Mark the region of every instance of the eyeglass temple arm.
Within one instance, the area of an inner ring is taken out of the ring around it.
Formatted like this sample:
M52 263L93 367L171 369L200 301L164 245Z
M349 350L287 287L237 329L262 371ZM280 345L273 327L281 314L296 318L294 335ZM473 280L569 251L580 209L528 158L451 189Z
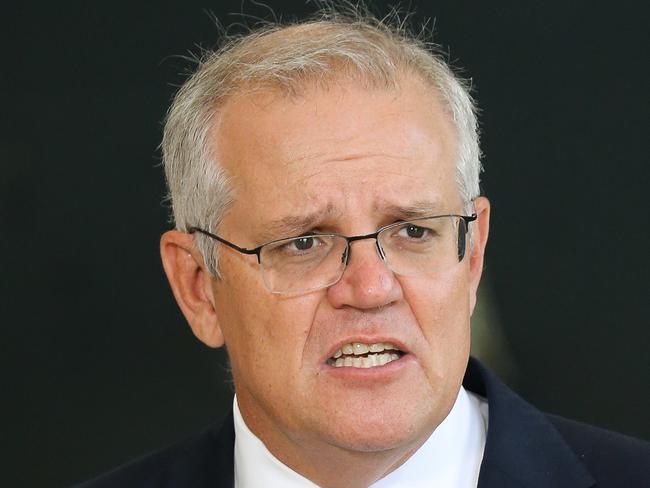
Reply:
M251 255L257 255L259 261L259 255L261 246L253 249L245 248L239 246L222 238L217 235L203 229L196 227L190 227L187 232L191 234L198 232L218 241L219 242L241 253Z
M473 215L467 216L459 216L466 222L464 223L468 224L471 222L476 220L477 218L477 214L475 213L471 214ZM467 230L467 225L466 228Z

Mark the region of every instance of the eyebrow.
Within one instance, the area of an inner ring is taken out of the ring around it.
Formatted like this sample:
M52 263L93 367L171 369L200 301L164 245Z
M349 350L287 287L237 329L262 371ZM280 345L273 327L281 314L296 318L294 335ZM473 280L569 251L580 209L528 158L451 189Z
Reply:
M303 214L289 215L266 223L259 236L262 240L279 239L301 235L310 230L316 227L339 213L331 203L325 209Z
M448 213L440 203L433 201L420 200L406 205L381 204L376 206L375 210L386 215L403 220L413 219L423 217L429 217L446 213Z

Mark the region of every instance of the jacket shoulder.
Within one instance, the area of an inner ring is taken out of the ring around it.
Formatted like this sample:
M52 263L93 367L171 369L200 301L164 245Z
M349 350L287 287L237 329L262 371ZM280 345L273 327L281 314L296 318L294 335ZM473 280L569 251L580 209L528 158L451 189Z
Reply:
M598 486L608 486L645 487L650 486L650 443L642 440L580 422L553 415L548 415L549 419L566 442L597 481Z
M166 488L186 486L199 487L208 486L215 487L232 485L233 471L233 454L234 432L227 419L223 426L215 425L183 441L140 458L94 479L78 485L77 488L110 488L114 487L127 488Z

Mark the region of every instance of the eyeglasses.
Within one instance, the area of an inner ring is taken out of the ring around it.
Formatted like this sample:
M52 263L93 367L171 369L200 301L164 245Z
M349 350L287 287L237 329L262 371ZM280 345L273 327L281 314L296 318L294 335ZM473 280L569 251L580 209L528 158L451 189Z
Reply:
M441 215L414 219L385 226L370 234L349 237L337 234L325 234L315 233L271 241L251 249L241 247L219 236L197 227L189 227L188 233L201 233L243 254L256 255L265 285L270 292L278 294L306 293L331 286L341 279L350 257L352 242L367 239L375 239L378 254L392 272L402 276L430 275L450 268L461 261L465 254L468 224L478 217L474 214L470 216L456 215Z

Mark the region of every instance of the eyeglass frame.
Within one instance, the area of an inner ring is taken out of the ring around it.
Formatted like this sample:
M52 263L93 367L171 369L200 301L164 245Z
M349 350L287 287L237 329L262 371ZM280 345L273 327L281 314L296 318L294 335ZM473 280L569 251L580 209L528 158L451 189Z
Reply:
M373 233L354 236L347 236L335 233L315 233L277 239L264 243L254 248L247 248L239 246L217 235L199 227L192 226L187 229L187 233L192 234L198 232L211 238L243 254L252 255L256 255L258 263L261 266L261 250L268 245L287 240L323 236L332 236L341 237L346 240L346 246L345 251L342 257L345 265L347 267L350 251L350 244L355 241L369 239L375 239L375 243L378 251L383 261L386 262L386 256L379 242L378 238L379 234L390 228L419 221L437 218L454 217L462 219L465 223L465 230L463 237L469 230L469 223L477 219L477 213L470 215L445 214L426 217L420 217L408 220L396 222L382 227ZM465 240L463 239L462 253L461 255L460 237L459 233L459 250L458 254L459 262L462 261L465 255Z

